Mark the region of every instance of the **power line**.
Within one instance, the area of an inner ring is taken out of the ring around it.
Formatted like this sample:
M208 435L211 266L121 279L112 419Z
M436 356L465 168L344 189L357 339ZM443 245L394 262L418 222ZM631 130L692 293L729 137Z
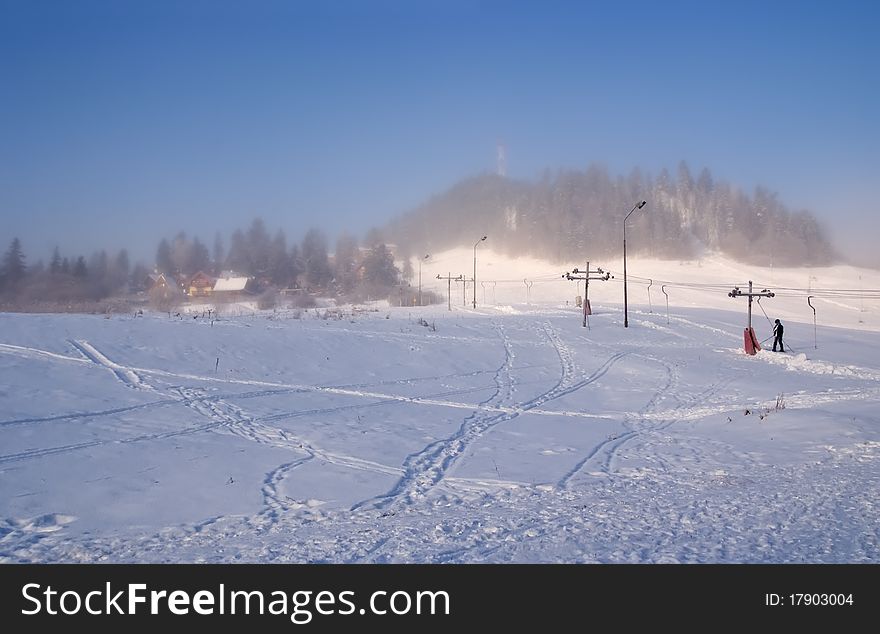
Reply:
M448 302L448 310L451 311L451 281L457 281L461 280L461 274L457 277L453 278L450 271L449 275L442 278L439 274L435 277L439 280L445 279L448 283L448 290L447 294Z
M757 340L752 325L752 303L754 297L775 297L774 293L766 289L759 292L753 292L753 281L748 282L749 288L748 292L744 292L737 287L728 293L728 296L734 298L742 296L748 297L748 326L744 333L744 347L746 354L753 355L760 349L760 345Z
M567 273L563 274L562 277L570 281L576 281L583 280L585 283L585 290L583 302L583 327L588 327L588 316L591 312L588 296L588 286L590 280L594 280L607 281L612 278L610 272L605 272L601 267L591 271L589 261L587 261L585 271L579 271L578 267Z

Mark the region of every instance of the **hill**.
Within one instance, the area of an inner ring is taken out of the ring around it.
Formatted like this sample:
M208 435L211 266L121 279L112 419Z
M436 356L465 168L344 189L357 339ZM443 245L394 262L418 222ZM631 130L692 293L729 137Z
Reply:
M772 191L759 187L750 195L725 182L716 182L707 168L695 179L683 161L674 179L665 169L654 178L635 169L627 176L612 176L602 167L594 164L584 171L547 172L539 181L533 183L486 174L466 179L413 210L389 222L381 234L401 249L403 256L423 250L430 252L471 244L483 234L491 234L497 251L513 256L530 256L557 261L603 257L620 252L624 218L638 200L647 200L647 205L627 221L627 233L634 251L660 258L696 258L703 250L717 251L738 261L766 265L791 266L813 266L830 264L837 256L826 233L811 212L789 210Z

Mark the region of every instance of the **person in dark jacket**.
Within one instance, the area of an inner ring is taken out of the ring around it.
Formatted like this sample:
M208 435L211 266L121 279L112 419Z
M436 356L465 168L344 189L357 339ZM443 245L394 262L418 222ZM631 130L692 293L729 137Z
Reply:
M774 339L772 351L777 352L777 343L781 352L784 352L783 338L783 334L784 328L782 324L779 319L775 319L775 324L773 330Z

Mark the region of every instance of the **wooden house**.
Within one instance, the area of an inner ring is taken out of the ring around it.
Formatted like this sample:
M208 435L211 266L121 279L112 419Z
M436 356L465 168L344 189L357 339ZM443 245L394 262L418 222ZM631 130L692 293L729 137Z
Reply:
M216 280L202 271L201 270L189 279L187 286L187 293L189 297L210 297L213 293L214 287Z

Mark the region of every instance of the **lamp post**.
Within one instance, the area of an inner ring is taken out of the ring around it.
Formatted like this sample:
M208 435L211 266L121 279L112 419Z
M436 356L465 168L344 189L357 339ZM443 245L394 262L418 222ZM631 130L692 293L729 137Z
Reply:
M423 261L427 260L430 256L430 254L426 254L425 256L419 259L419 276L418 299L418 304L421 308L422 304L422 300L421 279L421 266Z
M485 234L481 239L476 242L474 246L474 271L473 280L474 284L473 299L473 308L476 309L476 249L479 244L487 239L487 237Z
M628 313L627 298L626 255L626 221L635 210L643 208L647 202L643 200L635 205L629 213L625 216L623 226L623 270L624 278L623 276L624 287L624 326L628 328Z

